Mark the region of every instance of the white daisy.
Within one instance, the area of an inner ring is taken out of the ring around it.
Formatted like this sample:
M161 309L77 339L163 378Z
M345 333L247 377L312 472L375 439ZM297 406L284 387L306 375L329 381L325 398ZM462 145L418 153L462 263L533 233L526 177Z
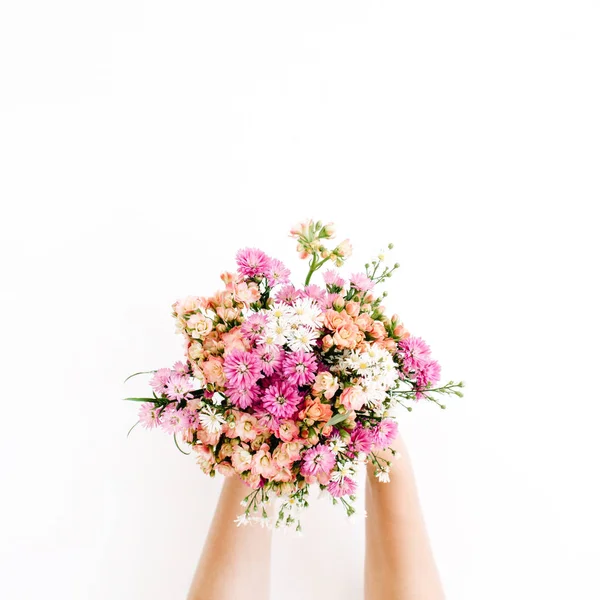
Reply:
M199 414L199 420L204 429L205 429L210 433L219 433L225 420L221 415L217 414L213 408L206 406L202 410Z
M316 342L318 335L314 329L306 326L300 326L292 332L291 338L288 342L292 351L302 351L309 352L311 348Z
M337 454L345 450L346 446L346 444L339 437L334 439L330 442L329 446L331 450L334 454Z

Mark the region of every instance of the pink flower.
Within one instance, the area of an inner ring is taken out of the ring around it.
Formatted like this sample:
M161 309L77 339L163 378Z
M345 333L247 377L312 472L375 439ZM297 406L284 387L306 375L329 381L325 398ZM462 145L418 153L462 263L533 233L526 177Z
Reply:
M166 385L166 394L169 399L175 401L180 401L184 399L189 399L193 397L191 393L193 386L190 378L177 373L173 373Z
M345 477L339 481L331 481L327 488L330 494L334 497L339 497L354 494L357 488L357 483L352 479L348 477Z
M271 345L263 345L257 349L256 354L260 360L262 371L266 376L271 376L281 366L283 359L283 353L277 346Z
M370 290L374 287L374 283L366 274L362 273L355 273L350 276L350 282L354 288L360 291L366 291Z
M258 419L258 423L261 428L270 432L275 433L279 431L281 420L280 422L280 418L263 409L260 409L255 413Z
M302 398L295 387L285 382L277 382L267 388L264 393L263 401L263 405L266 410L275 416L281 418L290 418L297 410L298 405Z
M278 469L277 464L273 460L269 449L269 445L265 443L260 448L254 455L252 459L251 472L255 475L260 475L266 479L270 479L276 474Z
M248 386L242 384L235 387L228 387L225 392L231 403L236 406L242 409L245 409L252 405L257 399L260 389L255 383Z
M150 385L157 395L162 395L166 393L166 387L171 375L171 370L167 368L161 368L155 372L154 376L150 379Z
M263 333L269 321L265 313L255 313L246 319L241 328L241 331L245 338L254 343Z
M398 424L393 419L384 419L373 429L373 438L374 448L380 450L386 448L391 445L391 444L397 436L398 432Z
M239 273L246 277L258 277L266 275L270 266L271 260L265 253L258 249L254 248L247 248L238 251L236 258Z
M160 425L162 429L167 433L178 433L189 426L188 416L184 410L177 410L174 404L170 404L162 410Z
M301 474L306 477L316 477L319 482L324 485L328 483L331 472L335 466L336 462L335 456L331 449L326 444L319 444L307 450L304 454L303 460L300 471Z
M351 439L348 445L348 451L351 453L357 453L361 452L366 453L370 453L373 442L373 437L371 431L361 426L357 426L351 433Z
M258 424L256 417L246 413L242 413L236 426L236 435L244 442L250 442L254 440L258 434L257 424Z
M224 373L229 387L243 387L248 389L258 380L261 370L261 364L257 357L251 352L238 349L234 349L226 356L223 366Z
M177 361L173 366L173 370L182 375L186 375L190 372L188 364L181 361Z
M335 270L331 269L323 272L323 278L327 286L331 286L338 289L336 290L338 291L345 286L345 281Z
M289 269L280 261L276 259L271 259L270 264L267 270L266 274L268 283L271 288L279 284L287 283L289 281L289 277L291 273Z
M439 363L434 360L430 360L423 365L420 370L417 376L417 379L420 384L424 386L430 385L434 385L440 381L441 369Z
M310 298L316 301L320 308L324 308L325 307L327 292L315 284L308 285L303 290L299 290L299 297Z
M242 473L249 470L251 466L252 460L252 455L247 448L238 445L235 448L231 458L232 464L237 473Z
M360 410L367 400L367 396L363 389L359 386L351 386L344 389L341 394L340 399L343 406L348 410Z
M315 379L315 374L317 370L317 362L314 354L301 351L296 351L286 355L283 361L283 374L290 383L297 386L302 386L312 383Z
M317 376L312 388L316 394L323 394L326 399L331 399L335 394L339 388L339 383L337 378L328 371L322 371Z
M399 349L403 355L403 369L405 372L412 371L417 371L421 369L424 364L430 361L430 348L423 339L416 337L410 337L401 341L398 344Z
M286 442L290 442L297 438L299 433L299 429L296 423L292 420L284 420L280 422L279 427L277 434L281 440Z
M153 402L147 402L141 404L138 415L140 423L146 428L149 429L156 427L160 424L160 418L161 408L156 406Z
M294 301L300 297L300 292L291 284L281 287L275 296L276 301L282 303L291 305Z

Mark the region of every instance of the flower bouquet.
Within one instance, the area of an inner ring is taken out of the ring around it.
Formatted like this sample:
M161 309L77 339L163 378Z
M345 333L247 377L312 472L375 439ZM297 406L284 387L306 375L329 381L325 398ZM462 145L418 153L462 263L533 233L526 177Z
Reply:
M390 278L399 265L385 266L383 253L365 265L365 271L350 275L347 282L334 268L323 272L324 287L311 283L313 275L327 263L341 268L353 249L348 239L329 250L326 245L334 234L333 225L308 220L290 230L302 259L310 260L304 285L296 287L290 283L290 272L283 263L254 248L241 249L236 255L237 271L220 275L225 287L209 297L189 296L171 305L177 330L185 339L185 360L151 372L152 397L126 399L141 402L138 423L173 435L177 446L188 444L205 474L240 477L250 489L237 525L256 521L299 529L298 510L307 506L310 486L317 486L353 515L359 465L372 461L379 482L389 482L390 462L377 454L390 446L399 430L392 410L398 405L412 411L410 403L425 399L445 408L439 399L443 394L461 396L462 382L439 385L440 368L423 339L409 335L397 315L387 316L382 300L387 294L375 295L374 287ZM281 499L273 517L268 517L265 505L275 498Z

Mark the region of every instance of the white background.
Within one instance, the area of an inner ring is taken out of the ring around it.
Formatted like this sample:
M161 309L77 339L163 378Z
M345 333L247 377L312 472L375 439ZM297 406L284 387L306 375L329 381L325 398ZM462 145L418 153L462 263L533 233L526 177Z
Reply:
M402 269L390 285L389 312L399 312L409 330L429 341L447 379L465 379L467 397L449 401L445 413L432 404L402 415L402 430L411 451L432 542L449 600L597 599L599 546L598 431L598 222L591 215L599 200L600 118L600 6L594 1L415 2L168 2L63 0L54 2L5 2L0 9L0 128L2 413L0 503L0 596L4 599L183 599L216 502L220 480L210 480L161 433L137 429L125 439L138 407L120 399L146 390L144 380L121 383L131 372L171 365L182 356L181 339L174 335L169 305L181 295L213 293L239 246L256 245L288 262L298 283L305 272L286 231L305 216L332 220L356 248L351 267L357 268L391 240ZM350 524L328 504L318 503L306 516L304 538L277 536L273 585L275 599L361 599L364 523Z

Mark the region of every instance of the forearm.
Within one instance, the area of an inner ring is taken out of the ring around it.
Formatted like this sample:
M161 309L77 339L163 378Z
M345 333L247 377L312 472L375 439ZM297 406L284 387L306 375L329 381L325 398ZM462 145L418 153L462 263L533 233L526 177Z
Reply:
M240 503L251 490L234 476L225 480L207 539L188 596L188 600L229 600L243 596L251 600L267 600L269 593L270 560L271 546L271 531L256 525L237 527L233 520L244 510Z
M419 500L414 474L404 443L399 439L393 444L401 457L392 460L389 484L376 481L372 465L368 467L366 498L367 519L366 538L366 596L367 600L434 600L442 600L444 596L442 587L430 544Z

